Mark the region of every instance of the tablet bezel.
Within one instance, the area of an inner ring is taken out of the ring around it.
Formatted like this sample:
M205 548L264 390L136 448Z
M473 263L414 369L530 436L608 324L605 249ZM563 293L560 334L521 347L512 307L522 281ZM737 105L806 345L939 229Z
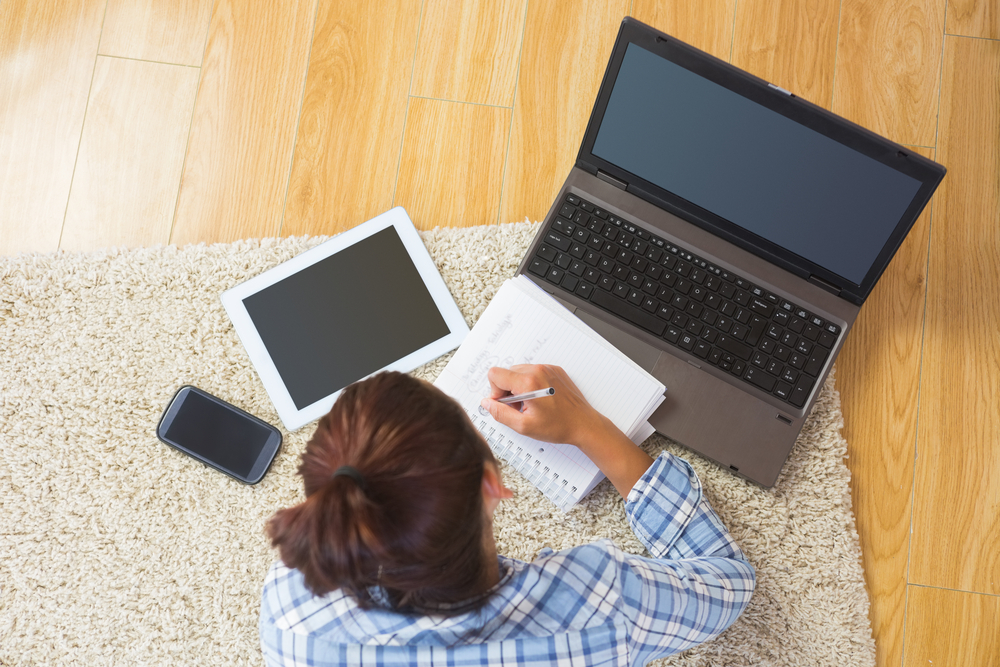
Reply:
M450 332L447 335L372 373L391 370L409 372L458 347L470 331L467 323L408 215L402 207L396 207L256 276L228 290L221 295L222 303L285 428L291 432L325 415L333 405L343 387L301 409L297 408L243 302L247 298L389 227L394 228Z

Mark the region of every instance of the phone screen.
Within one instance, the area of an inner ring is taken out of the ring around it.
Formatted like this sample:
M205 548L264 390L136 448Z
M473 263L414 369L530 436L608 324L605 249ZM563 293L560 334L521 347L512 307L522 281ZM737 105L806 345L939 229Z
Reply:
M239 413L194 391L189 391L164 435L166 439L208 460L240 477L246 478L251 472L271 434L267 428L248 419Z

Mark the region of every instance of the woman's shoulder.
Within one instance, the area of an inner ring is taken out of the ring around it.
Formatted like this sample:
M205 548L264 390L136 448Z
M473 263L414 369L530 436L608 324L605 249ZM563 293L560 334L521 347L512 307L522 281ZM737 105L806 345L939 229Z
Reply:
M608 539L557 551L545 548L530 563L501 557L501 571L508 566L512 572L488 604L493 619L490 630L496 636L503 637L509 632L536 635L582 629L610 622L621 609L623 552Z
M272 625L281 630L295 629L300 632L310 632L313 628L302 626L314 623L321 626L325 625L328 632L331 624L337 625L335 619L344 619L350 617L357 606L343 590L336 590L322 596L316 596L307 587L302 573L278 560L270 568L265 578L262 594L260 619L262 624Z

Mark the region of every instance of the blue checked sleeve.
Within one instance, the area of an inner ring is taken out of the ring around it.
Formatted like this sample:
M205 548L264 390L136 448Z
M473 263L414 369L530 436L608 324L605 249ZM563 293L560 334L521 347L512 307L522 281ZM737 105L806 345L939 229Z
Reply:
M629 663L634 665L675 653L717 636L735 621L749 603L755 584L755 572L704 497L699 479L686 461L664 452L634 486L626 501L626 513L634 533L647 548L652 558L623 555L622 582L624 612L631 626Z

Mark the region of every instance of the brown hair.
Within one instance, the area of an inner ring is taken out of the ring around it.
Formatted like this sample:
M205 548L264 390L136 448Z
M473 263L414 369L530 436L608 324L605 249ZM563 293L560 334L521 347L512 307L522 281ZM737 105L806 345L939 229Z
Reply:
M489 586L483 541L487 525L480 486L485 463L496 459L459 405L433 386L401 373L385 372L346 388L308 443L298 472L304 480L305 502L274 514L267 529L285 564L302 572L307 587L318 596L342 587L364 608L383 604L402 611L456 613L480 606ZM352 466L360 475L360 480L349 474L333 475L341 466Z

